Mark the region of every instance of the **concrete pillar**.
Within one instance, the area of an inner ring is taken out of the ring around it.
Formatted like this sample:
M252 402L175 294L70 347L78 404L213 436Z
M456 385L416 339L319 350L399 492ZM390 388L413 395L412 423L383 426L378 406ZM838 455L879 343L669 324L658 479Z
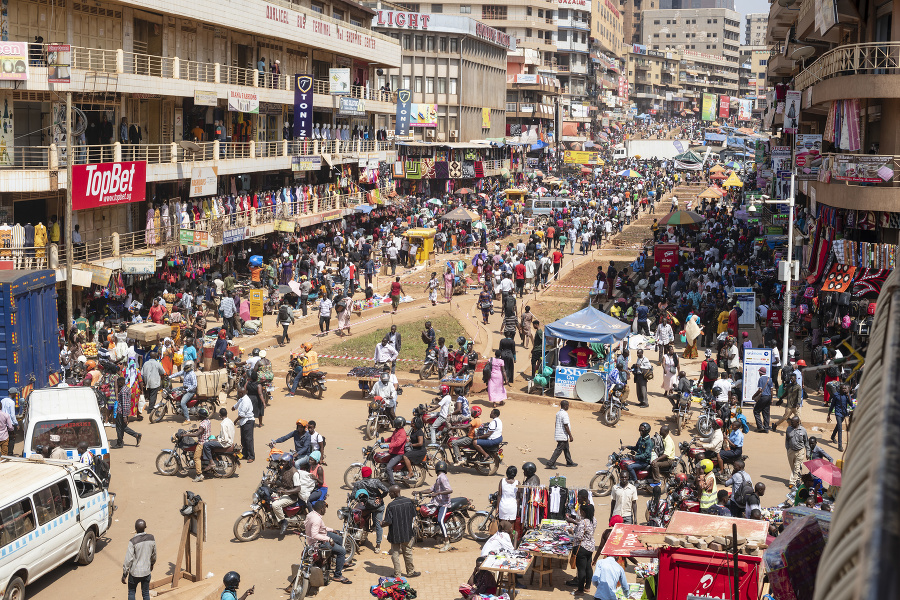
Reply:
M121 49L116 49L116 74L124 74L124 51Z
M116 257L120 256L120 234L117 232L113 232L111 236L112 256Z
M220 83L221 81L221 67L220 63L216 62L218 63L214 63L214 82L216 83Z
M121 143L117 141L113 144L114 156L114 162L122 162L122 148Z
M255 141L251 140L249 143L249 148L250 158L256 158L256 149L255 145L256 145Z
M49 153L48 157L49 163L49 168L52 170L58 169L60 164L58 152L58 148L56 144L51 144L49 148Z
M879 154L886 155L893 155L900 154L900 99L896 98L883 98L881 105L881 119L879 128L880 134ZM861 148L862 152L867 152L869 148Z
M258 87L259 83L259 71L256 69L252 69L252 87Z
M218 161L220 156L220 141L218 140L214 140L213 145L213 159L214 161Z
M282 156L288 156L288 140L282 140Z
M178 162L178 144L174 142L170 144L171 148L171 163L174 163L173 164Z
M173 58L172 67L173 71L172 75L173 79L180 79L180 60L177 56Z

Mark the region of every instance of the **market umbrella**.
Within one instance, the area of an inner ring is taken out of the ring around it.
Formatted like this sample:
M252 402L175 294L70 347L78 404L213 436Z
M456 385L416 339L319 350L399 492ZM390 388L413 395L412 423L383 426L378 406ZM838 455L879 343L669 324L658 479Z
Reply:
M478 196L486 200L488 200L491 198L485 193L479 193Z
M463 208L458 208L440 217L444 220L466 222L480 221L480 218L477 213Z
M533 174L537 177L543 177L545 176L543 172L540 170L535 170Z
M733 160L728 162L725 166L735 169L740 169L742 168L742 164L738 161L733 161Z
M808 468L811 474L829 485L837 487L841 486L842 474L840 469L826 459L817 459L804 462L804 466Z
M702 215L692 211L679 210L670 213L664 217L659 221L659 225L664 226L670 225L675 226L683 226L700 224L706 220Z
M458 190L457 189L456 194L463 195L469 194L473 193L473 190L469 188L462 188Z
M443 205L442 201L437 198L432 198L427 201L427 203L432 204L439 206Z
M542 187L537 188L535 191L541 194L545 194L548 192L547 188L546 188L542 186Z
M727 176L723 173L716 173L710 176L711 179L723 180L727 178Z
M472 224L473 229L485 229L485 224L481 221L477 221Z
M631 169L626 169L616 174L619 176L624 176L634 178L640 178L643 176L638 172Z
M712 199L716 199L721 198L723 194L721 192L718 188L714 186L710 186L705 190L697 197L701 198Z
M730 176L721 184L725 187L743 187L743 183L735 172L731 172Z
M570 190L566 189L562 189L557 192L560 195L568 195L570 192Z
M294 280L290 280L288 286L291 291L299 296L301 292L301 290L300 283Z
M725 171L724 167L720 165L716 165L710 169L710 172L715 173L721 173Z

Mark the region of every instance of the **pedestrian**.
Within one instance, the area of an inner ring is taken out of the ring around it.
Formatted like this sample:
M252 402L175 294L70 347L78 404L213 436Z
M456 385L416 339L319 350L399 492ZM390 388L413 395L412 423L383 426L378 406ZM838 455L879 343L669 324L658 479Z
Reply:
M758 388L753 395L754 405L753 411L756 424L757 432L768 433L770 422L770 411L772 400L773 384L771 378L767 375L767 371L766 367L759 367L759 373Z
M411 499L401 496L400 486L392 485L389 489L389 495L392 500L386 507L382 524L389 527L387 539L391 545L390 552L394 569L394 577L418 577L421 573L415 570L413 560L413 523L416 512L416 503ZM401 570L400 558L402 554L406 571Z
M514 379L514 371L516 356L516 346L514 338L515 334L515 328L504 332L504 338L500 340L499 345L500 356L504 363L505 375L505 383L510 386ZM515 321L514 315L512 318Z
M637 513L637 490L631 478L630 473L622 470L620 478L613 487L611 491L611 496L610 518L619 517L623 523L630 524L634 524Z
M785 403L785 409L783 417L772 425L771 430L774 432L780 424L793 416L799 416L800 410L801 394L801 390L797 380L796 374L791 373L788 382L784 387L784 392L782 398L775 404L778 405Z
M135 535L129 541L123 566L122 583L128 586L128 600L135 600L137 587L140 583L142 600L150 600L150 583L151 573L157 558L157 552L156 543L153 535L145 532L147 523L142 519L138 519L135 523Z
M127 420L131 410L131 390L127 385L127 380L123 377L118 377L116 381L117 394L113 409L114 411L114 421L117 434L117 441L114 447L121 448L124 446L124 434L126 433L135 438L136 442L135 447L140 445L142 434L137 433L128 426Z
M238 417L235 424L240 430L242 451L243 455L247 458L247 463L253 463L255 459L255 453L253 443L255 424L252 399L247 395L246 387L242 386L237 389L238 402L231 409L238 412Z
M502 406L507 398L507 393L505 389L506 381L506 373L504 361L501 357L501 351L496 349L494 358L489 359L488 363L485 368L489 371L490 376L487 382L487 388L488 398L491 403L496 406Z
M0 455L11 455L10 447L15 431L15 427L9 415L5 410L0 410Z
M612 531L612 528L605 530L595 553L592 564L595 567L591 581L596 587L594 598L598 600L615 600L620 597L617 591L622 589L622 596L629 585L624 568L626 557L622 556L608 556L598 561L601 552Z
M454 281L455 278L452 269L448 267L443 277L444 279L444 293L446 302L449 303L451 300Z
M158 360L159 356L157 351L153 350L148 355L148 360L145 361L141 369L141 373L144 386L145 398L147 402L147 413L151 413L155 406L157 397L162 385L162 377L166 377L166 372L162 365Z
M536 322L534 316L531 312L531 307L526 305L520 319L519 328L521 340L524 348L529 348L529 342L533 344L534 338L534 334L532 326Z
M577 545L576 556L576 575L574 579L566 582L567 586L576 587L575 596L585 593L590 584L591 571L590 566L592 553L596 550L594 535L596 528L596 521L594 517L595 505L585 502L579 505L579 520L574 533L573 540Z
M639 402L638 406L644 408L649 407L649 402L647 390L647 382L652 376L652 366L648 358L645 359L642 348L637 351L637 359L632 368L635 378L635 384L637 392L637 397Z
M518 469L511 464L506 470L506 477L501 480L498 489L497 496L497 510L498 518L501 523L506 522L511 526L514 525L518 509L517 496L517 491L519 483L516 477Z
M577 466L571 456L569 444L574 441L571 431L570 420L568 413L569 405L568 399L560 401L560 408L555 417L555 429L554 438L557 444L545 468L552 469L556 468L556 461L562 453L565 458L567 467L573 467Z
M849 390L848 384L841 384L838 393L831 393L827 421L830 424L832 413L835 416L836 424L831 436L831 441L833 444L837 435L838 451L843 452L842 433L844 419L848 417L852 409L852 405Z
M14 447L15 435L18 429L19 424L16 416L16 399L18 395L18 389L15 387L10 387L8 391L8 396L0 400L0 412L4 413L8 419L5 426L0 424L0 430L6 429L5 432L0 431L0 437L6 435L8 439L0 440L0 455L5 455L14 456ZM0 420L6 421L1 415Z
M290 343L289 330L289 326L295 322L293 311L286 299L282 299L282 303L279 308L278 319L279 324L282 325L283 331L282 338L278 346L282 346L287 343Z
M791 472L788 484L790 488L794 488L800 476L800 472L808 454L809 446L808 436L804 427L800 423L800 418L796 416L790 417L789 426L786 431L785 446L787 453L787 458Z
M438 288L439 284L437 279L436 272L432 272L430 279L427 285L428 295L429 299L433 305L431 306L436 306L437 302L437 298Z
M391 283L390 292L391 301L392 307L392 314L396 313L398 309L401 297L401 296L405 294L401 283L400 282L400 277L396 277L394 282Z
M540 327L540 321L536 319L532 321L535 333L534 332L533 341L531 357L531 374L533 378L537 374L537 370L543 363L543 332Z

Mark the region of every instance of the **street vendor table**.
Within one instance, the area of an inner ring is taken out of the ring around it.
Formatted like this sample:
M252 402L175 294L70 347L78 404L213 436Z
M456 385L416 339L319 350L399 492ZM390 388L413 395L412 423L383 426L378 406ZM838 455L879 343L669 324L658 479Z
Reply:
M373 384L379 380L382 370L380 367L368 366L353 367L348 373L348 377L357 379L359 388L361 390L363 398L367 397Z
M510 598L514 598L516 593L516 577L525 575L531 567L534 560L532 555L520 556L492 555L487 557L481 566L481 570L497 573L496 580L499 594L500 589L504 589L508 591Z
M547 574L552 581L553 567L552 563L553 559L560 559L566 566L573 544L568 524L564 521L545 519L537 529L532 529L524 534L517 549L526 552L534 557L535 563L532 569L532 582L536 573L539 579L538 585L540 590L542 584L543 576Z
M449 386L453 395L461 395L465 397L471 388L473 381L473 374L471 372L461 375L446 375L440 382L440 384L447 385Z

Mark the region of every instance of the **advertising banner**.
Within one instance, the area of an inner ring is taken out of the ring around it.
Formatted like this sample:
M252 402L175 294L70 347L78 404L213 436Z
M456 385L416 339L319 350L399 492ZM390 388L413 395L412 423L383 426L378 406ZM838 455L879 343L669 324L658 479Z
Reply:
M894 174L891 156L838 154L834 156L832 166L832 174L834 179L842 181L877 183L891 180Z
M152 274L156 272L156 259L154 255L132 255L130 256L123 256L121 259L122 272L127 275Z
M366 116L365 100L341 96L339 100L338 114L342 116Z
M678 244L658 244L654 246L654 258L656 265L662 273L667 274L679 263Z
M408 136L411 123L411 113L412 109L411 100L411 92L407 89L401 89L397 91L398 100L397 104L395 124L395 135L400 136Z
M595 152L579 151L567 151L564 152L564 163L569 164L574 164L595 165L599 164L599 153Z
M229 90L228 97L228 110L231 112L237 112L249 114L259 114L259 99L257 93L253 92L233 90Z
M410 127L427 128L437 128L437 115L436 104L412 104Z
M817 180L819 171L822 161L821 151L822 151L822 134L796 134L796 141L795 158L796 176L798 180Z
M48 47L48 67L49 65L48 80L49 83L70 83L71 51L71 46L66 44L50 44Z
M797 133L800 118L801 102L801 91L787 91L786 96L784 118L784 133Z
M214 91L194 90L194 105L199 106L217 106L217 93Z
M113 270L104 266L87 263L82 263L81 270L90 271L92 275L91 279L91 283L95 285L102 286L108 285L113 272Z
M575 386L578 380L589 369L562 366L558 366L556 370L556 376L554 390L554 396L557 397L576 399Z
M223 244L228 244L237 242L243 240L245 236L245 232L244 228L225 229L223 236Z
M279 219L274 222L274 230L279 232L292 233L295 231L295 223L292 221Z
M14 91L11 89L0 89L0 106L5 107L7 110L0 109L0 166L13 166L14 149L15 143L13 110L14 102ZM65 124L63 124L63 131L65 128ZM64 151L64 145L62 149Z
M747 121L751 120L752 116L752 107L751 100L744 99L740 99L738 102L738 120L743 121Z
M702 98L702 109L701 118L705 121L713 121L716 117L716 101L717 99L716 94L707 93L703 93Z
M490 108L482 107L482 129L488 129L491 127Z
M759 371L760 367L765 367L767 376L771 377L771 370L772 350L765 348L749 348L744 350L743 373L742 398L741 401L742 406L755 403L752 398L753 395L758 388L758 383L760 376Z
M2 41L0 44L0 81L26 81L28 78L28 44L24 42L14 42Z
M292 171L296 172L301 171L316 171L320 169L322 160L321 156L292 156Z
M253 318L262 318L264 314L263 293L262 289L250 289L249 306L250 316Z
M194 197L214 195L217 193L217 167L193 167L191 170L190 197Z
M720 118L728 118L730 111L730 97L725 95L719 97L719 112L718 114Z
M349 95L351 91L350 68L331 68L329 71L329 93L335 95Z
M312 136L313 114L313 76L309 74L296 74L294 77L295 86L294 95L294 122L293 131L295 139L307 139Z
M517 74L516 76L515 83L520 84L537 84L537 74Z
M144 201L146 193L146 162L120 162L99 164L73 165L72 186L72 201L74 211Z
M179 230L179 242L181 245L194 246L204 246L208 245L208 231L195 230L183 228Z

